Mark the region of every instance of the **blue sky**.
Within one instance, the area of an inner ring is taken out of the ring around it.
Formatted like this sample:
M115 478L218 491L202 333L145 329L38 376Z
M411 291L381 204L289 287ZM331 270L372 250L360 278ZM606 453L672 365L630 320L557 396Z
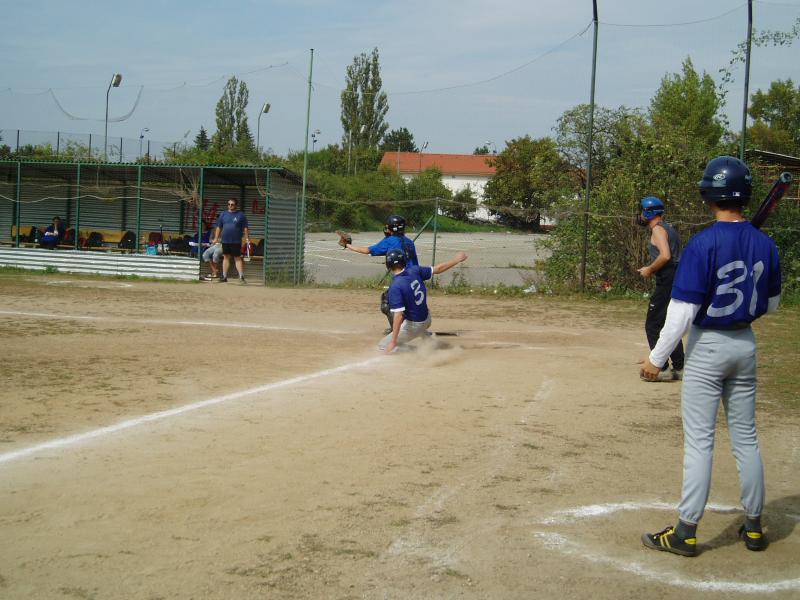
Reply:
M389 128L408 127L419 145L428 140L428 152L469 153L489 139L501 149L507 140L526 134L538 137L550 134L560 114L589 98L592 38L591 19L591 0L437 0L371 1L295 0L291 2L232 0L225 2L172 0L129 2L85 0L79 3L47 0L4 1L0 75L0 129L15 129L103 134L106 88L114 71L124 74L122 87L111 90L109 114L112 118L126 114L134 105L140 86L144 86L141 101L129 120L109 124L109 136L137 137L145 126L151 139L166 142L193 138L201 125L214 131L214 109L228 75L238 75L250 88L249 122L255 136L259 108L266 100L273 107L261 120L261 144L281 154L304 147L309 48L315 49L311 121L322 145L341 141L339 93L343 85L345 68L357 54L379 48L384 89L389 95ZM718 69L727 65L734 47L745 38L747 9L745 0L598 0L600 24L596 102L604 106L646 107L665 74L679 72L683 60L690 55L697 69L718 78ZM753 49L750 90L766 89L772 80L791 78L800 84L800 41L789 47ZM754 2L755 30L789 30L800 15L800 0ZM743 67L737 67L726 109L736 130L741 120ZM66 111L91 121L68 120L46 91L51 87Z

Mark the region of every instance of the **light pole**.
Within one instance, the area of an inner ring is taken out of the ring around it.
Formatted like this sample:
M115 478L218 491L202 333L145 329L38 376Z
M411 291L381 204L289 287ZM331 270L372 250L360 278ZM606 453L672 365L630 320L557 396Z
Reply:
M268 113L270 109L271 105L269 103L265 102L262 107L261 111L259 113L257 129L257 142L256 144L259 157L261 156L260 137L260 120L262 115Z
M490 146L492 147L492 154L497 154L497 151L495 143L491 141L486 141L485 144L487 148Z
M420 175L422 172L422 156L423 152L428 146L429 142L428 141L424 142L424 143L420 149L419 154L419 168L418 170Z
M119 72L113 75L107 90L106 100L105 121L104 150L104 161L108 162L107 161L107 142L108 120L109 96L111 87L119 87L122 80L122 76Z
M146 127L141 129L139 139L139 157L141 160L142 156L143 144L144 133L151 131Z
M317 142L317 136L319 136L321 132L318 128L312 134L311 136L312 140L312 152L315 151L315 145Z

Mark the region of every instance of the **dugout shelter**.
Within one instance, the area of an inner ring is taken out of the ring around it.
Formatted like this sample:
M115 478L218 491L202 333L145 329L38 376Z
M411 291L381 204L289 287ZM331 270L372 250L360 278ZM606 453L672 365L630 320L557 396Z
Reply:
M170 165L0 160L0 265L39 269L51 268L67 272L88 272L196 279L206 272L195 243L202 235L204 221L212 226L230 198L235 198L248 219L252 259L245 264L246 277L254 281L290 283L302 283L305 211L302 200L302 179L283 167ZM54 216L59 216L66 225L66 235L56 250L38 249L38 233L51 223Z

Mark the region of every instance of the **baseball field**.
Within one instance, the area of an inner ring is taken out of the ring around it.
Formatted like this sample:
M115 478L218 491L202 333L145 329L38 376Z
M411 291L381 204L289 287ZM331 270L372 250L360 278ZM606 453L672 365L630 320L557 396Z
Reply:
M639 534L672 525L680 492L682 441L679 382L643 383L635 361L645 355L644 301L603 301L537 295L519 299L432 294L433 331L457 334L415 342L417 350L386 357L374 351L386 321L378 310L378 292L365 290L264 288L256 285L173 283L0 272L0 342L0 598L19 599L368 599L693 598L798 598L800 594L800 431L795 392L798 375L785 372L800 338L800 311L791 307L757 322L762 380L758 422L769 491L764 521L771 544L764 553L747 552L735 534L741 522L737 474L725 427L719 427L710 506L699 530L700 556L690 559L644 549Z

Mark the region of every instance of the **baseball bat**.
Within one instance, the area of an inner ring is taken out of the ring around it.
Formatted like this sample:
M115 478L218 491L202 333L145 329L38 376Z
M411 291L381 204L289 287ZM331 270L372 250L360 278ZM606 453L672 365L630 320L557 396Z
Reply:
M751 219L751 224L759 230L769 215L775 208L778 202L790 187L793 179L792 175L788 172L782 172Z

